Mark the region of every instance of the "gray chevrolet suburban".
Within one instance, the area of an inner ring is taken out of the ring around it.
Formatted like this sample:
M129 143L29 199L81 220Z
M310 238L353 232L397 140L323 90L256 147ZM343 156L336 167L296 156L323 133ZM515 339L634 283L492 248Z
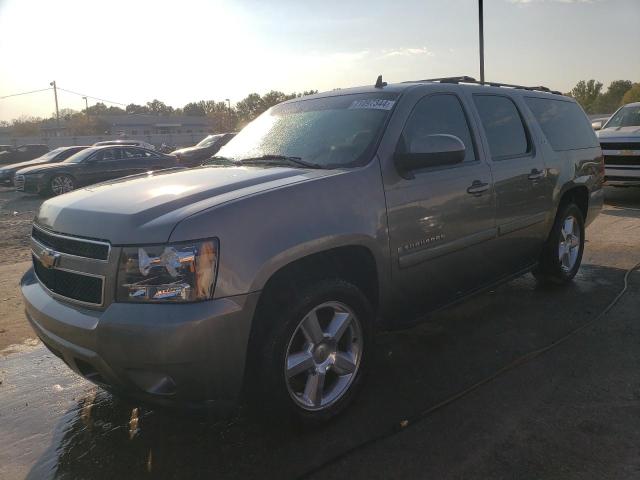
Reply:
M380 77L374 86L340 90L291 100L271 108L243 129L208 165L194 169L143 174L80 189L44 202L34 221L31 239L33 266L20 281L28 319L43 343L77 373L110 391L159 404L228 407L244 399L310 421L325 421L347 406L361 384L370 358L374 331L412 325L418 318L529 271L542 281L561 283L571 281L581 264L586 228L602 208L604 167L600 146L585 114L574 100L544 89L480 83L466 76L386 85Z

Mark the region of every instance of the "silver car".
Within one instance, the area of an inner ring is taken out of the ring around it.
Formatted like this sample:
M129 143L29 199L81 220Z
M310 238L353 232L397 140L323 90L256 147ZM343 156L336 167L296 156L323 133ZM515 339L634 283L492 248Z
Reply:
M33 266L21 280L27 318L42 341L76 372L110 391L157 403L185 405L205 401L211 406L228 407L243 399L274 414L289 412L304 420L325 421L352 402L371 359L374 331L412 325L417 319L531 270L542 282L569 283L580 267L587 226L602 208L604 168L599 144L584 112L574 100L544 89L478 84L468 77L387 85L380 79L372 86L330 92L281 103L262 114L219 151L209 165L187 170L145 174L82 189L45 201L36 216L31 239Z

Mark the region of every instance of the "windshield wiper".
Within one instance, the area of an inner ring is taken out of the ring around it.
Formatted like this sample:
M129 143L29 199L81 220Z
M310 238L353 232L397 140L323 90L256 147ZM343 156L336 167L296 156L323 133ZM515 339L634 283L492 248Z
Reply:
M202 165L233 165L237 166L238 162L226 157L220 156L212 156L207 159L203 161Z
M296 165L301 166L305 168L316 169L323 169L324 167L318 164L313 163L302 160L300 157L281 155L272 154L268 154L257 157L252 157L240 160L240 163L258 163L262 162L269 163L287 163Z

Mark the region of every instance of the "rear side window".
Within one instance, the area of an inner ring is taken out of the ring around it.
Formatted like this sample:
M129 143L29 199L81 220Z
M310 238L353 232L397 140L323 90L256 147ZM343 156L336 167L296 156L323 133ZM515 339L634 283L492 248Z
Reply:
M597 146L597 139L585 114L576 103L567 101L543 98L526 97L525 101L532 112L554 150L558 151L588 148Z
M530 142L520 114L514 102L508 97L496 95L474 95L474 101L486 134L493 161L526 155L530 150Z
M436 94L421 99L415 107L403 131L399 148L402 150L410 145L414 140L436 134L448 134L456 136L464 143L466 152L464 162L471 162L476 160L474 146L466 116L460 101L454 94Z

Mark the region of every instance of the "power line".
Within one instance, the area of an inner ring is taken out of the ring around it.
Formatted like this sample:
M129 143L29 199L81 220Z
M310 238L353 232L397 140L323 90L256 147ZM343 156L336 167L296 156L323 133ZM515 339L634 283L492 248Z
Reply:
M2 96L0 96L0 100L12 97L30 94L49 90L53 89L50 87L42 89L25 92L18 93Z
M73 91L60 87L57 88L60 90L80 96L89 98L103 102L119 105L124 106L126 106L126 104L119 102L117 102L100 98Z

